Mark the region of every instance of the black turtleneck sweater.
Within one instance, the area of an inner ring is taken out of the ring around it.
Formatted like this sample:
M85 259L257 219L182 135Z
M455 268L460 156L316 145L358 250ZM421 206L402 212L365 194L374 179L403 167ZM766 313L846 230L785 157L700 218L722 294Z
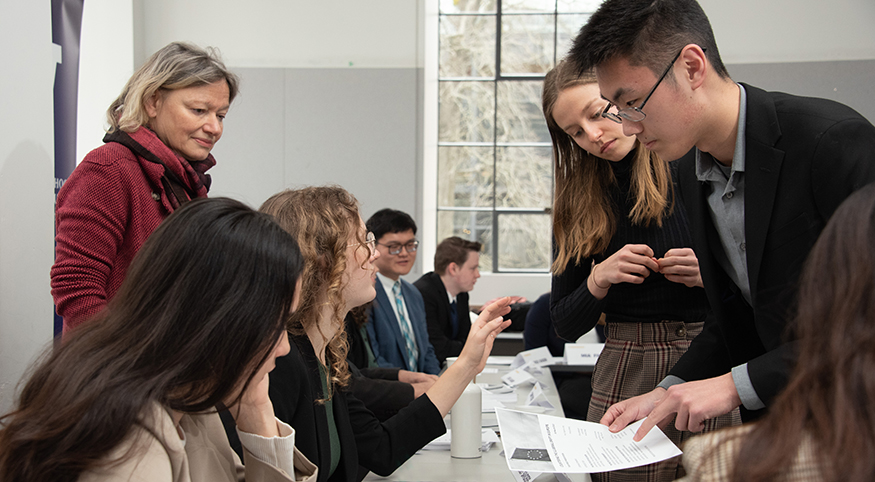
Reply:
M682 284L669 281L661 274L652 272L641 284L624 283L612 285L607 294L602 300L598 300L589 292L586 281L590 273L593 260L599 263L628 244L646 244L652 249L656 258L662 258L669 249L691 246L687 216L681 204L675 203L671 215L664 218L662 228L653 223L648 227L633 225L628 216L634 204L634 197L630 196L631 170L636 150L632 150L622 161L609 163L618 182L610 191L616 217L616 231L604 253L583 260L578 264L571 260L564 271L552 279L551 312L553 322L558 334L568 340L575 340L593 328L604 311L607 323L624 322L638 322L651 323L669 320L692 322L703 321L708 313L708 305L703 288L688 288Z

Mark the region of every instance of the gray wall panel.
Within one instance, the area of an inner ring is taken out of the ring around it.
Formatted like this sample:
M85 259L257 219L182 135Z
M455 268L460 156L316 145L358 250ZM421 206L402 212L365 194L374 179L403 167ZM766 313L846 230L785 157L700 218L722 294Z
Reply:
M422 158L421 69L305 69L247 68L235 70L242 79L241 94L233 105L225 124L225 134L214 150L218 163L214 169L212 195L230 196L256 207L272 194L285 188L309 185L340 184L360 200L362 215L365 219L380 208L390 207L408 212L421 225L421 184ZM421 273L421 264L418 260L409 278Z
M875 122L875 59L854 61L805 62L797 63L745 64L726 65L734 80L747 83L768 90L785 92L799 95L832 99L850 106L859 112L871 122Z
M418 168L417 128L419 124L417 104L416 69L288 69L286 80L286 184L293 185L336 183L355 194L362 205L362 214L366 218L378 209L389 207L403 210L418 218L416 180Z
M284 130L286 104L284 96L285 69L235 69L236 73L241 77L241 92L235 100L226 118L223 136L212 151L218 163L210 172L213 179L210 195L215 196L226 196L241 200L256 208L270 195L284 188L285 158L286 144Z

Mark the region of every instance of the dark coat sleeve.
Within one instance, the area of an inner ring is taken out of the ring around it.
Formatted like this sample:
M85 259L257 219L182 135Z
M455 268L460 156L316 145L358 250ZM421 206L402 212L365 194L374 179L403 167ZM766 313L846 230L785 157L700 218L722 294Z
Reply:
M550 292L540 296L531 306L526 318L524 336L525 349L528 350L543 346L547 346L553 356L563 356L565 341L559 338L554 329L549 309L550 299Z
M402 292L404 295L405 301L416 341L419 348L418 371L430 374L438 375L440 372L440 366L434 348L429 339L425 313L424 303L419 290L410 283L402 280Z
M400 368L395 368L374 367L370 368L360 369L362 375L368 378L380 380L397 381L398 379Z
M587 258L578 263L571 259L563 272L552 277L550 301L550 315L557 334L563 339L574 342L581 336L595 327L604 308L605 301L596 299L589 291L587 285L587 279L590 273L593 258Z
M426 444L446 432L446 427L438 410L426 395L420 396L394 416L382 423L353 395L347 394L347 400L349 417L358 450L359 464L381 476L388 476Z
M468 330L464 330L464 335L459 339L453 339L449 310L449 300L446 290L437 273L432 272L424 275L413 283L419 291L423 299L429 340L433 347L439 363L443 364L447 357L455 357L461 353ZM459 333L461 334L464 324L460 323ZM459 318L461 321L462 308L459 307ZM470 329L470 322L466 325Z
M328 436L327 414L324 405L315 402L322 397L321 386L316 385L319 381L318 366L306 361L304 349L312 353L312 348L302 344L310 341L290 336L291 351L288 355L276 359L276 366L270 373L269 393L277 418L295 428L295 447L320 468L318 480L324 482L328 480L328 469L321 470L330 466L330 444ZM336 473L343 469L342 462L337 468Z
M352 373L349 390L370 410L376 415L379 420L384 421L396 414L414 400L414 390L411 384L397 381L398 370L384 369L395 374L395 380L371 378L364 376L362 372L350 362L350 369Z

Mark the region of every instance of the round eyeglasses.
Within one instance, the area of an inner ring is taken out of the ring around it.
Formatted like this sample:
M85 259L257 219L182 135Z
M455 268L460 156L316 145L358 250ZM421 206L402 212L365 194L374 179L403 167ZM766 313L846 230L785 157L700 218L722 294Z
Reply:
M623 119L634 122L641 122L646 118L646 114L642 110L649 99L666 76L683 51L683 49L678 52L662 74L651 90L639 106L631 106L623 109L619 109L616 113L609 112L613 104L609 102L601 114L602 117L609 119L616 123L622 123Z
M410 254L417 252L419 242L415 240L402 245L402 244L393 243L389 244L380 244L387 248L387 253L390 255L397 255L401 253L402 249L404 249Z
M366 245L371 255L376 251L376 239L374 233L368 232L366 236L366 241L362 242L351 243L346 246L349 247L356 247L362 245Z

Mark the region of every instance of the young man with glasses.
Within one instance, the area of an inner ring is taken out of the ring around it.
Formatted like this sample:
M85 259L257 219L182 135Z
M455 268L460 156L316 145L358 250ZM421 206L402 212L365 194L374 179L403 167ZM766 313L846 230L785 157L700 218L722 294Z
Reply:
M766 91L732 81L723 65L707 16L695 0L606 0L581 30L568 57L583 71L594 67L602 96L611 103L602 115L622 124L624 131L667 160L678 159L678 199L686 206L702 279L714 316L667 377L654 391L612 406L601 422L618 431L633 421L647 417L635 437L639 440L652 426L677 414L677 429L701 431L703 421L741 406L743 420L755 419L784 386L793 364L793 346L784 337L801 265L833 211L850 193L875 179L875 127L849 107L831 101Z
M370 310L367 331L371 347L377 363L380 367L396 367L410 371L438 375L440 368L434 349L429 340L423 298L415 286L400 278L410 272L416 260L418 242L415 237L417 227L412 218L404 212L387 208L376 212L366 222L367 229L374 234L380 256L373 262L378 269L376 285L376 298Z
M466 340L471 326L468 294L480 276L479 266L481 243L467 240L454 236L441 241L437 246L434 259L434 271L425 274L414 283L424 299L429 338L434 348L439 363L443 364L446 358L459 356Z

